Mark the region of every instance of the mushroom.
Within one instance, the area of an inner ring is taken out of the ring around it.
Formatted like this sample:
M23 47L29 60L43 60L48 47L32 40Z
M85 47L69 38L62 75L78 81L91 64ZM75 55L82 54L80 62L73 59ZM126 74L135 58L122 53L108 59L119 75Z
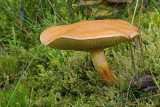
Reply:
M130 35L128 35L131 24L125 21L121 20L94 20L96 21L91 20L89 21L83 21L76 23L68 25L63 25L50 27L41 33L43 34L40 35L40 39L43 45L45 45L49 46L53 48L65 50L69 50L86 51L90 53L92 61L97 72L108 85L113 85L115 82L116 84L115 80L114 75L106 60L105 56L104 51L105 48L114 46L123 42L128 41L133 38L138 36L139 34L136 27L134 26L133 25L131 30Z

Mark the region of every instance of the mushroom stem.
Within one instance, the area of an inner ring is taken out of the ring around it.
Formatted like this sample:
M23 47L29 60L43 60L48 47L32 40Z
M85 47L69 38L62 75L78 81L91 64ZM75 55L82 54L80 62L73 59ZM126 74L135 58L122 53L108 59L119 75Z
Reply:
M96 70L98 73L102 78L103 79L104 79L107 84L110 85L112 84L112 86L114 82L115 84L115 81L113 73L106 60L104 52L104 49L100 49L98 50L90 51L92 61Z

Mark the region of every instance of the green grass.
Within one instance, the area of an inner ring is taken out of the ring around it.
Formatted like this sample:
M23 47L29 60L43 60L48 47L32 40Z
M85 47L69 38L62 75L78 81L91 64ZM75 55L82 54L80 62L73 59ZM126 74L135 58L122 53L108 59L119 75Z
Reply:
M18 21L20 17L20 7L21 1L3 0L5 1L0 1L0 45L2 49L0 51L0 106L4 107L8 105L9 107L30 106L36 107L43 106L62 106L66 107L71 106L87 107L94 106L92 107L102 106L106 107L115 106L126 106L133 103L137 100L136 106L160 106L160 96L153 96L159 94L160 90L150 91L146 93L138 91L136 92L140 94L133 94L137 91L128 90L129 83L134 73L130 52L129 44L125 43L112 47L106 49L106 58L116 76L120 86L116 87L108 87L100 78L93 66L89 53L69 50L57 50L41 45L39 38L40 35L43 30L50 26L57 25L62 25L74 23L83 20L91 20L95 19L94 14L91 17L86 15L87 9L84 7L78 7L77 2L73 0L72 5L74 19L73 21L70 13L70 9L66 1L56 0L34 0L33 2L27 1L23 1L25 11L25 15L21 26ZM146 73L156 73L159 77L160 59L160 19L159 7L160 2L155 0L143 10L141 21L141 33L144 52L144 56L146 64ZM128 7L126 5L125 11L121 13L118 13L112 10L113 14L102 18L103 19L122 19L131 22L135 4L134 3ZM144 74L142 59L140 49L138 46L134 51L135 57L135 63L139 76ZM139 13L138 9L135 18L134 25L138 25ZM97 6L91 6L95 8L105 9ZM133 44L134 44L136 40L132 40ZM128 99L126 99L128 92Z

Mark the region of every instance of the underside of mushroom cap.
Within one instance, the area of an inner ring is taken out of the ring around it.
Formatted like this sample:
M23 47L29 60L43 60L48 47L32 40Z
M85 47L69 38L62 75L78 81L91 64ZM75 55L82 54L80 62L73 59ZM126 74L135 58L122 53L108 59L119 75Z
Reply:
M42 33L40 37L42 44L47 45L53 48L67 50L74 50L85 51L97 49L101 49L113 46L126 41L135 37L139 35L135 26L132 26L132 28L130 34L128 36L130 27L131 24L125 21L121 20L96 20L94 21L83 21L76 23L68 25L64 25L51 27L47 29Z

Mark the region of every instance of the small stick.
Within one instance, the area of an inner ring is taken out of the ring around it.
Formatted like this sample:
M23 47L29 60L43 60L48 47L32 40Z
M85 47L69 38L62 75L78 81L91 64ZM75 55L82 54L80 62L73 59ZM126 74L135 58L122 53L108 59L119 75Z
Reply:
M23 23L24 17L24 8L22 0L21 0L20 13L20 17L19 21L22 23Z
M129 45L130 45L130 50L131 50L132 63L133 63L134 71L136 73L133 75L133 78L134 78L134 76L136 76L136 78L138 78L137 71L136 71L135 62L134 62L134 55L133 55L132 45L131 45L131 41L129 37ZM128 35L130 35L131 32L132 26L134 20L134 17L135 17L136 11L137 10L138 2L139 2L139 0L137 0L133 16L132 18L132 20ZM128 101L128 93L129 93L129 89L133 79L131 79L127 93L126 101ZM129 36L130 37L130 36Z
M141 38L142 40L141 35L139 35L138 38L139 43L141 50L142 60L143 60L144 72L146 70L146 66L144 58L143 49L142 43ZM142 0L140 14L138 28L139 33L140 32L140 28L141 18L142 13L143 5L144 0Z
M145 92L146 92L150 90L158 89L158 86L149 86L146 88L142 90Z
M133 52L131 42L130 40L129 42L131 53L132 61L133 65L136 78L138 78L138 76L135 64Z
M72 19L73 21L74 19L74 15L72 9L72 2L74 1L71 0L66 1L68 2L68 4L70 12Z
M138 78L138 76L135 65L134 61L134 57L133 53L130 39L129 40L130 47L131 53L132 61L134 69L134 71L136 74L136 78ZM139 0L137 0L134 12L132 19L131 25L129 31L128 36L129 34L130 35L133 23L136 12ZM129 37L130 37L131 36L129 36Z
M31 107L31 102L33 90L33 86L32 88L30 98L30 100L29 107Z

